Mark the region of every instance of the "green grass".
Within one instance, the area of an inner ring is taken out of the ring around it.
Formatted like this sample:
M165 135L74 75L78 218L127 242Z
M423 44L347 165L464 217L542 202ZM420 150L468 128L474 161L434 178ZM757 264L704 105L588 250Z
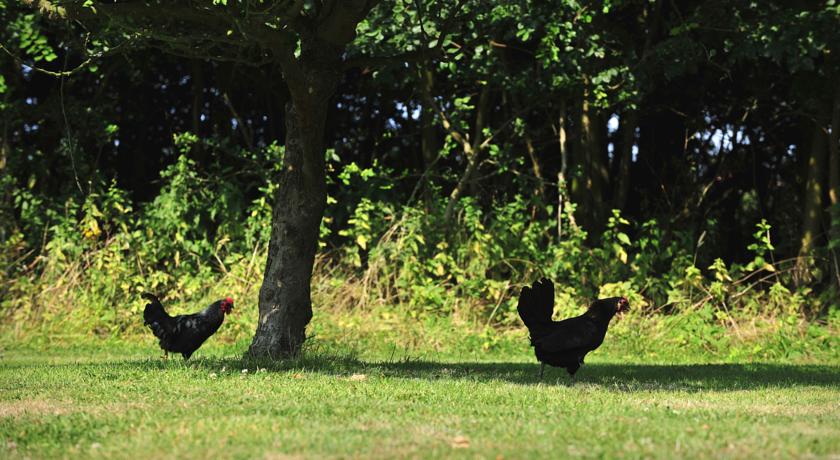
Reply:
M298 360L267 365L239 360L245 342L228 348L213 342L188 364L176 359L163 362L153 345L90 341L83 346L7 345L0 359L0 457L214 458L341 457L386 458L396 457L539 458L597 457L658 458L836 458L840 453L840 366L833 364L674 364L619 360L599 350L588 359L573 385L563 371L551 368L541 382L537 377L538 368L525 346L480 358L459 359L458 355L425 353L415 358L397 350L359 357L316 348Z

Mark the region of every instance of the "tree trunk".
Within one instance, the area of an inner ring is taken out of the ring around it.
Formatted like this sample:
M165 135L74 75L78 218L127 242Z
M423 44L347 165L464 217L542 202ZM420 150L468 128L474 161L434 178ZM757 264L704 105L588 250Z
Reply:
M291 97L285 108L286 124L285 153L272 212L272 226L264 277L259 296L259 323L248 354L255 357L280 358L297 355L306 337L305 329L312 317L310 285L321 221L326 204L327 191L326 187L324 134L329 103L344 72L343 56L346 45L354 39L356 27L375 3L367 0L347 0L332 3L328 13L319 17L317 29L308 31L300 37L300 58L287 48L278 49L278 56Z
M433 205L434 198L432 194L432 188L427 186L425 182L430 181L429 176L438 158L441 147L438 135L437 127L435 121L435 110L429 101L433 101L434 73L425 65L420 68L421 89L423 96L420 121L421 139L421 152L422 162L421 175L417 185L414 187L422 187L423 193L423 197L427 210Z
M4 222L0 224L0 242L7 242L7 237L6 228L13 223L11 216L7 214L8 205L11 199L11 187L6 186L11 184L4 181L0 181L0 217ZM8 130L9 124L7 116L2 116L2 133L0 133L0 177L4 177L7 174L5 170L8 157L11 151L10 144L8 140ZM8 102L8 96L11 91L7 91L4 100Z
M567 143L567 139L566 120L567 116L566 111L566 101L562 100L560 103L558 122L556 133L558 137L559 149L561 164L557 179L558 206L557 213L557 229L558 241L563 239L563 234L562 217L568 196L567 178L568 174L569 158L569 151ZM575 227L576 225L573 214L569 212L570 225Z
M320 224L326 201L326 191L323 142L323 128L326 118L326 107L309 107L299 110L294 103L288 103L286 110L286 147L272 214L272 227L264 278L259 297L259 319L258 328L249 351L249 355L275 358L292 356L298 353L305 338L305 328L311 319L310 281L317 245Z
M603 117L595 112L588 100L588 95L585 91L581 102L578 147L575 155L584 175L577 189L577 202L581 207L579 217L591 240L602 230L606 217L606 210L604 192L609 176L604 156L602 131L605 125Z
M9 125L7 117L3 117L3 124L2 133L0 133L0 173L5 174L4 170L5 168L8 155L11 150L10 144L8 140L8 127Z
M806 282L810 280L811 257L815 248L820 229L823 210L822 199L824 191L826 158L826 143L827 137L821 125L817 123L814 128L807 166L807 181L806 179L802 223L802 230L800 242L799 257L795 274L798 282Z
M263 282L259 296L259 321L257 330L248 353L257 357L282 358L297 355L305 339L305 329L312 317L312 307L310 297L310 282L318 240L320 224L326 203L325 160L324 132L329 100L339 82L341 65L340 56L332 46L311 45L304 47L303 56L295 63L287 63L284 69L292 97L285 110L286 135L284 156L272 213L272 227Z
M444 221L447 225L451 223L455 207L460 198L464 193L479 165L483 139L483 132L488 114L490 103L490 85L485 85L480 95L476 110L476 118L472 142L463 144L464 149L463 153L467 161L467 165L455 188L451 192L444 216Z
M193 98L191 112L191 132L200 139L202 138L201 127L201 117L204 107L204 99L203 94L205 85L204 74L201 61L197 59L190 60L191 68L191 89ZM206 157L203 142L198 142L193 145L191 155L198 165L204 165Z
M831 259L833 276L840 288L840 145L837 145L840 141L840 84L835 90L832 110L830 135L828 139L829 145L829 200L831 221L830 226L829 245L831 249Z
M639 136L637 143L639 149L634 172L634 178L640 196L644 197L645 203L638 205L664 214L677 216L684 204L680 194L682 184L669 180L685 168L685 135L686 127L684 117L669 110L653 109L638 120Z
M437 157L440 149L435 121L435 109L425 102L422 104L421 119L421 148L424 168L429 168L433 164ZM434 81L434 76L432 71L424 67L421 69L422 87L425 101L431 100Z
M633 110L629 110L621 115L620 122L619 143L617 151L619 161L614 201L614 208L624 211L628 199L629 189L631 179L630 175L632 162L632 150L635 143L635 133L637 125L637 113Z
M523 123L523 139L528 156L531 163L531 168L534 176L537 182L537 188L534 190L537 196L542 197L545 195L544 182L542 171L532 137L527 123ZM509 92L511 101L512 101L514 110L517 114L524 117L525 112L521 101L514 91Z
M201 133L200 125L201 121L200 119L204 105L203 94L204 86L203 69L200 61L196 59L191 60L192 93L193 97L192 108L192 125L191 129L193 134L200 137Z

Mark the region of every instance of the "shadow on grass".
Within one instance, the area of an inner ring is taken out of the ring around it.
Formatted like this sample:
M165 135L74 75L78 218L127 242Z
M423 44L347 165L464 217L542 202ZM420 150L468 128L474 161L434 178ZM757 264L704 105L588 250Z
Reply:
M619 391L660 390L682 391L733 390L806 386L840 387L840 367L819 365L749 364L702 364L672 365L601 363L586 364L578 372L573 382L564 369L547 368L543 380L538 377L539 364L514 363L463 363L445 364L429 362L379 364L390 374L412 378L463 378L481 381L502 381L526 385L538 384L568 386L592 384Z
M479 383L511 383L525 385L572 386L581 385L596 385L615 391L667 390L672 391L732 391L752 389L812 386L840 388L840 365L801 365L768 363L754 364L686 364L682 365L617 363L594 363L583 365L573 382L564 370L547 367L545 377L539 380L539 363L495 362L438 362L426 360L366 361L351 355L337 355L325 353L311 353L300 358L283 361L259 361L239 358L203 357L186 362L176 359L165 361L157 358L53 364L37 363L14 363L0 366L7 369L35 366L64 367L89 367L94 373L98 368L105 372L156 372L160 371L219 372L223 369L234 373L246 368L251 372L261 368L270 373L310 373L339 377L361 374L374 378L418 379L443 381L450 380L467 380Z
M752 364L702 364L668 365L620 363L594 363L584 365L577 373L574 382L564 370L547 367L543 380L539 378L539 364L499 362L467 362L445 363L426 361L406 361L408 362L359 363L363 369L375 375L380 374L388 377L438 380L451 379L465 379L480 382L503 382L527 385L548 385L571 386L592 384L619 391L655 390L659 389L676 391L735 390L807 386L840 387L840 366L820 365ZM329 372L329 368L323 370Z

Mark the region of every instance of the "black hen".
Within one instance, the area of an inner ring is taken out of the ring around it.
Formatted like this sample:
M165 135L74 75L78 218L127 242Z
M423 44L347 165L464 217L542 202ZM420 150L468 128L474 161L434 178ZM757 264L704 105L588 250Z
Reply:
M169 316L158 299L154 294L145 293L141 296L149 301L144 310L144 325L148 326L159 340L159 344L167 356L168 352L179 353L187 360L210 336L214 334L223 323L225 315L231 312L233 305L233 300L229 297L215 302L205 309L198 313L187 315Z
M542 378L545 365L565 368L572 378L583 363L585 355L599 347L603 341L610 321L615 314L629 309L629 303L625 297L617 297L595 300L584 314L557 322L552 320L554 305L554 284L549 280L544 278L530 287L524 287L520 294L518 305L519 314L530 333L531 343L534 348L536 357L541 363L540 378Z

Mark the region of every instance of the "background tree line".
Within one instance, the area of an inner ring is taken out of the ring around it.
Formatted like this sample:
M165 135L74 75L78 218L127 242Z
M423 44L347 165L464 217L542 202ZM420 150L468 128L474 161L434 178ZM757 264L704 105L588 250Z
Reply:
M514 287L541 272L559 280L570 300L626 291L652 312L711 303L712 310L777 308L799 317L822 317L840 297L840 151L840 60L838 56L840 6L835 2L512 1L500 6L486 2L384 1L361 17L345 49L324 67L335 73L334 93L308 86L311 76L295 77L265 50L260 37L237 40L264 2L228 2L196 5L197 11L231 11L243 29L185 37L190 19L186 14L144 36L144 16L109 16L108 2L85 4L104 25L93 34L85 21L54 21L43 11L48 1L0 4L2 143L0 147L0 240L3 246L2 302L9 317L42 317L53 308L39 290L57 283L95 303L108 303L145 287L171 291L183 298L197 297L210 280L237 267L252 276L269 240L272 201L284 187L281 159L288 153L289 105L308 90L329 96L325 118L326 212L320 224L318 271L365 286L347 301L401 303L420 310L447 311L454 297L473 299L489 322L512 321ZM327 18L335 2L306 1L297 3L303 18ZM117 331L129 327L128 312L113 312L94 327ZM107 280L96 280L90 268L112 267ZM308 57L305 34L294 55Z

